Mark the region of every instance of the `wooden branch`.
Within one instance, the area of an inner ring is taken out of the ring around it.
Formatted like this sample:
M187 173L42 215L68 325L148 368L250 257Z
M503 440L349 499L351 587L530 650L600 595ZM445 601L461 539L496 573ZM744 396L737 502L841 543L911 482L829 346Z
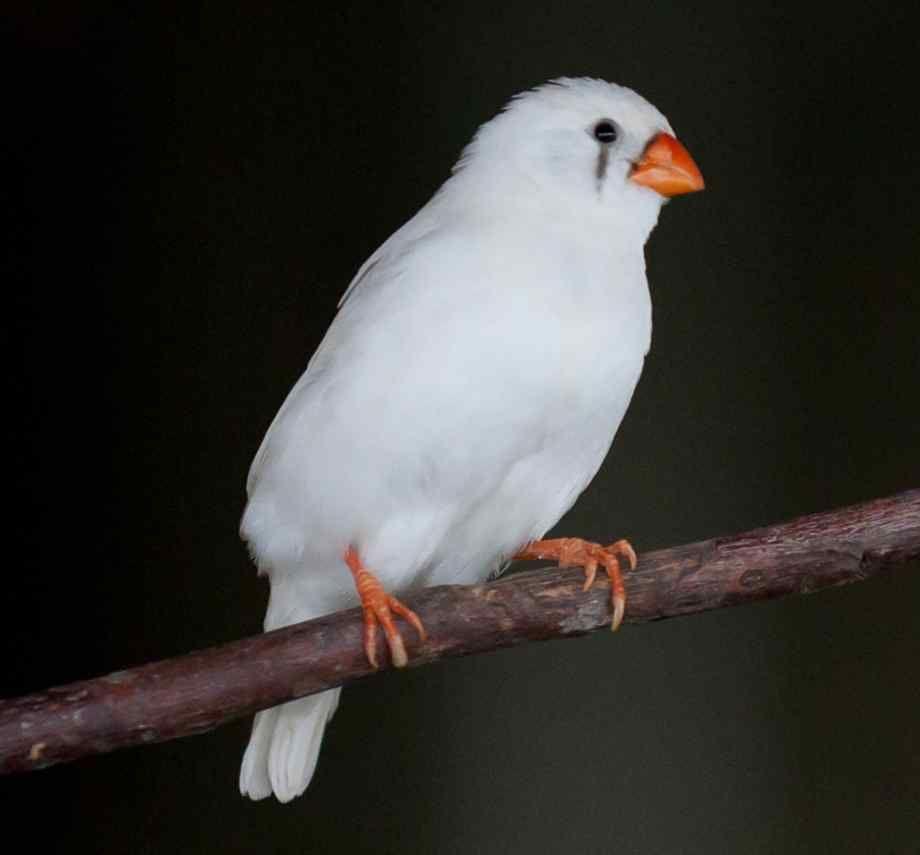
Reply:
M354 681L373 673L363 654L361 610L353 609L262 635L0 703L0 772L28 771L116 749L206 732L224 723L281 702ZM741 534L643 554L637 570L627 576L626 622L644 622L855 582L920 559L920 488L893 496ZM427 626L429 641L420 645L411 630L405 633L412 667L445 658L487 651L537 640L575 636L610 626L609 588L601 579L590 592L582 592L581 573L547 567L478 586L445 586L421 590L406 599Z

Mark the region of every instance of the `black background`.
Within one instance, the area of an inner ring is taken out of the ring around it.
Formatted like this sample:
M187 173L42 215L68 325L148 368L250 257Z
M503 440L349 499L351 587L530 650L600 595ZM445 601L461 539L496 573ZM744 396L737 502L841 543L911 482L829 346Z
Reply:
M707 177L708 191L668 205L647 249L656 320L652 354L611 458L559 531L601 539L628 534L640 551L733 531L918 485L920 273L916 13L864 4L715 4L704 10L646 2L573 2L561 4L327 6L209 5L114 14L14 11L4 78L3 181L8 208L5 312L13 337L6 416L7 496L1 692L11 695L228 640L259 630L266 593L236 536L246 469L267 425L331 320L337 299L360 262L431 195L472 133L513 93L560 74L599 76L633 86L666 113ZM194 739L129 751L0 782L6 836L21 826L35 850L78 852L917 852L920 835L920 697L918 691L920 575L914 570L838 591L485 656L372 680L346 691L309 791L289 806L242 801L235 786L249 721Z

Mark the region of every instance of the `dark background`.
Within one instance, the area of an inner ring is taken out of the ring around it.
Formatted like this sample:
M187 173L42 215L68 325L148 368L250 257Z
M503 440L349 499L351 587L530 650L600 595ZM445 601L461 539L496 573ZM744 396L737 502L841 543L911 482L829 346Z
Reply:
M558 530L601 539L628 534L640 551L743 529L920 485L918 159L916 13L843 2L833 6L718 3L703 11L646 2L422 6L232 9L222 3L112 15L47 10L13 12L4 78L3 195L8 204L5 312L13 337L6 416L7 491L1 693L12 695L232 639L259 630L266 593L236 536L246 470L266 427L331 320L337 299L361 261L431 195L472 133L513 93L558 75L590 74L631 85L663 109L702 168L709 189L668 205L647 250L656 321L646 372L607 465ZM249 721L197 738L110 755L0 782L0 809L7 827L28 830L32 848L73 852L786 852L916 853L920 844L920 696L918 692L920 574L916 570L833 592L484 656L376 679L346 691L309 791L290 805L242 801L235 785Z

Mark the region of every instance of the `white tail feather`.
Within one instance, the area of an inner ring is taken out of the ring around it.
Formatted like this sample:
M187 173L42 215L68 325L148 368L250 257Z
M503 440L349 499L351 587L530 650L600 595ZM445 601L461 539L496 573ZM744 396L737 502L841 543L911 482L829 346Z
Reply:
M273 793L280 802L288 802L304 792L314 774L325 727L337 707L341 689L336 688L297 700L260 712L256 715L250 740L244 756L240 776L240 792L254 800L264 799Z

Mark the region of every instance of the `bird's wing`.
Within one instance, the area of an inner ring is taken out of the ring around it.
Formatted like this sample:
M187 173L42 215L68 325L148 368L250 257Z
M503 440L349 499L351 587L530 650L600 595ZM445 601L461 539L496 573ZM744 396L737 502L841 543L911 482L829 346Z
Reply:
M346 302L352 298L359 288L367 283L384 282L411 252L416 244L430 238L435 231L434 219L427 208L423 209L389 236L360 267L339 300L337 309L340 313ZM304 387L311 379L311 369L317 356L327 343L325 338L308 363L306 369L294 385L270 424L250 466L246 481L246 494L251 496L269 451L269 439L273 430L282 420L286 411L300 396Z
M380 454L408 462L409 468L427 466L440 477L465 477L464 466L497 473L538 450L551 437L607 403L611 388L623 387L627 402L643 352L628 346L632 330L603 314L603 304L569 300L559 283L577 275L578 259L535 241L531 232L495 234L486 223L446 222L426 229L423 222L406 224L399 240L391 239L367 263L309 365L277 415L253 463L248 484L250 496L270 461L294 443L338 448L348 440L358 447L372 444ZM585 344L605 337L611 343L597 352ZM628 362L629 380L619 381L620 365ZM606 281L598 299L611 300Z
M337 308L341 309L347 301L375 268L396 256L405 255L416 241L422 240L435 230L435 220L430 214L427 208L423 208L419 213L394 232L361 266L346 289L339 301Z
M336 308L341 311L345 304L364 282L376 280L385 280L388 271L410 252L416 242L422 240L433 231L432 219L427 214L424 208L417 215L408 221L388 238L361 266L347 287ZM286 411L299 396L310 379L310 371L316 356L323 348L325 340L308 363L306 369L291 390L267 430L250 466L246 484L247 495L251 495L265 462L269 447L269 440L273 430L283 417Z

